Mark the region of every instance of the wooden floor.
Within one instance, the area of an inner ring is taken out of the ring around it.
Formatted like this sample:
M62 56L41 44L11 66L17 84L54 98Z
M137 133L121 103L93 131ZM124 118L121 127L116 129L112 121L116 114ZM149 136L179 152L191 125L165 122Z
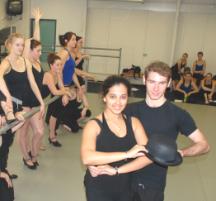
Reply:
M63 148L55 148L49 145L47 139L47 129L44 139L44 143L47 147L46 151L41 151L39 159L40 167L36 170L28 170L23 164L21 154L16 141L15 141L10 153L9 160L9 165L8 169L12 172L18 174L19 177L14 183L16 201L86 201L83 184L83 177L86 169L81 165L80 158L80 146L81 132L77 134L71 134L60 127L59 132L59 138L63 145ZM167 186L165 196L165 201L216 201L216 195L216 139L216 123L215 119L216 115L216 107L184 104L178 103L180 107L184 108L190 112L196 121L198 126L206 135L211 146L211 150L209 154L203 156L184 159L184 163L180 166L171 168L169 169ZM102 111L103 105L98 94L88 94L92 110L94 116ZM180 136L178 140L179 147L187 146L189 143L188 139ZM130 101L138 101L139 99L130 98Z

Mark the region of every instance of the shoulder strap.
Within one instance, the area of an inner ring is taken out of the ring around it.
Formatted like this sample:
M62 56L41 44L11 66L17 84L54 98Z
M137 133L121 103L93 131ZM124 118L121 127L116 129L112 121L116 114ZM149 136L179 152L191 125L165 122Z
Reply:
M25 68L27 71L26 61L24 57L22 57L24 61Z
M66 48L63 49L66 50L69 56L70 58L71 56L71 55L68 49Z
M96 118L94 118L90 119L96 121L100 128L102 129L103 125L101 121L100 120Z

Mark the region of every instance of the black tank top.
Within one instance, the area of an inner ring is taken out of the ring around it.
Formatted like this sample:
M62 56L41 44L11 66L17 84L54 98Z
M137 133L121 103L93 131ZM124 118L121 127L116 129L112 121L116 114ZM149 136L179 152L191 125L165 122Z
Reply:
M83 59L79 62L80 63L76 65L76 69L77 67L78 69L83 70L84 59ZM77 56L75 59L75 61L79 59Z
M40 73L39 71L37 71L33 66L32 70L33 68L33 73L35 78L36 84L37 84L39 89L41 93L41 95L43 99L47 97L50 93L48 86L43 84L44 72L42 68L41 69Z
M33 65L32 68L32 72L34 76L35 80L36 83L40 91L41 95L43 99L47 97L50 93L48 87L45 85L43 85L44 72L42 68L41 67L41 71L39 71L35 68L34 67ZM30 88L30 92L29 97L31 97L31 99L29 99L29 101L28 105L31 107L35 107L40 105L39 101L38 100L32 90Z
M206 83L205 81L204 86L210 89L212 89L212 85L213 81L210 82L212 83Z
M24 58L25 67L25 71L23 72L19 72L13 69L12 66L10 72L4 75L4 79L8 88L9 91L12 97L14 97L22 101L22 105L25 106L27 106L29 95L28 97L30 86L27 75L26 64L24 57L23 60Z
M123 137L117 137L109 128L103 113L102 118L103 116L103 121L101 122L97 119L93 119L97 122L101 129L100 133L97 138L96 145L96 149L97 151L106 152L126 152L136 144L136 142L134 134L132 127L131 118L129 117L124 117L125 122L127 131L126 135ZM86 187L94 188L98 188L102 190L106 189L109 192L117 191L118 192L123 191L130 188L130 174L122 174L114 176L102 175L97 177L93 177L91 176L89 171L87 169L85 177L85 183ZM114 167L118 167L126 163L128 163L128 160L123 160L121 161L120 161L109 164L110 165Z

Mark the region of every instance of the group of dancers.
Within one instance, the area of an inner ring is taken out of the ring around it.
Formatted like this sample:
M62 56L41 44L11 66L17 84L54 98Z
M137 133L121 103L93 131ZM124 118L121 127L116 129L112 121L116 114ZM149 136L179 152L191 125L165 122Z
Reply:
M81 50L83 43L83 38L72 32L68 32L60 36L59 40L62 47L57 53L49 53L47 60L50 69L45 73L40 61L42 46L40 40L40 20L42 16L40 9L33 10L33 16L35 20L35 24L33 37L25 40L21 33L12 33L5 42L5 46L8 50L8 54L2 61L0 67L0 97L2 110L0 118L2 127L5 122L10 123L16 120L20 120L20 124L0 137L1 141L1 155L0 160L1 168L0 179L0 200L9 201L13 200L13 190L7 191L7 187L12 188L11 175L7 170L7 160L9 151L9 147L13 141L15 130L18 136L18 141L23 157L23 163L30 169L34 170L38 168L39 164L38 157L40 148L43 146L42 141L44 133L44 124L45 106L44 99L49 96L59 96L59 98L49 105L46 114L46 121L49 126L49 135L48 139L49 143L55 147L61 147L62 145L57 139L57 129L60 124L72 132L78 132L80 128L78 121L91 115L91 113L86 95L85 79L95 79L92 75L82 70L84 61L90 57L86 54L82 53ZM28 119L24 119L24 114L32 111L36 107L40 107L39 111ZM30 128L32 129L34 135L30 135Z
M81 150L81 158L83 163L87 168L84 182L86 189L86 196L88 201L145 201L163 201L166 182L167 168L159 165L147 157L143 152L147 152L145 146L149 138L154 135L167 136L172 140L176 140L179 132L188 137L192 142L190 146L179 150L182 157L204 154L209 151L209 145L203 134L197 127L193 119L189 113L167 101L164 94L171 81L171 74L170 67L163 62L154 62L146 67L144 74L144 82L146 86L146 98L144 102L127 105L130 89L130 84L125 78L118 76L111 76L105 79L102 90L105 107L103 112L87 123L83 131ZM85 79L95 79L92 75L82 70L82 64L89 56L81 52L83 39L72 32L68 32L60 36L59 40L62 47L58 53L49 53L47 60L50 70L44 73L40 60L42 45L40 41L40 27L39 22L42 15L40 9L35 9L33 13L35 20L34 36L26 40L20 33L14 33L9 36L5 43L8 53L1 63L0 70L0 90L1 112L0 119L1 127L5 122L10 123L17 119L21 122L0 137L0 200L9 201L14 201L13 185L11 180L12 176L7 169L7 163L9 148L12 144L15 131L18 135L24 164L30 169L37 169L39 165L38 156L44 133L44 123L45 105L44 100L48 95L61 97L49 105L46 114L46 121L49 126L49 143L55 147L61 147L62 145L57 138L57 129L60 123L71 132L77 132L80 128L77 120L90 116L89 104L86 95ZM41 110L28 119L24 119L23 114L32 111L37 106ZM33 132L32 138L29 134L30 126Z
M208 72L207 74L206 71L206 62L203 58L204 54L201 51L197 53L197 58L193 63L192 67L191 69L188 65L187 58L188 60L188 54L184 53L182 56L172 68L172 86L174 98L175 99L190 103L208 104L212 104L216 99L216 82L213 77L212 73Z

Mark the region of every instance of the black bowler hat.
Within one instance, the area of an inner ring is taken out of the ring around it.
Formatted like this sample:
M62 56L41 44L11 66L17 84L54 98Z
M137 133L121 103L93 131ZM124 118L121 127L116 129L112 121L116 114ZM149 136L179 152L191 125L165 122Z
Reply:
M152 135L149 139L147 144L145 147L148 151L149 152L144 154L153 161L160 165L165 166L176 166L181 164L183 160L181 155L177 150L177 145L174 139L172 139L164 135Z

